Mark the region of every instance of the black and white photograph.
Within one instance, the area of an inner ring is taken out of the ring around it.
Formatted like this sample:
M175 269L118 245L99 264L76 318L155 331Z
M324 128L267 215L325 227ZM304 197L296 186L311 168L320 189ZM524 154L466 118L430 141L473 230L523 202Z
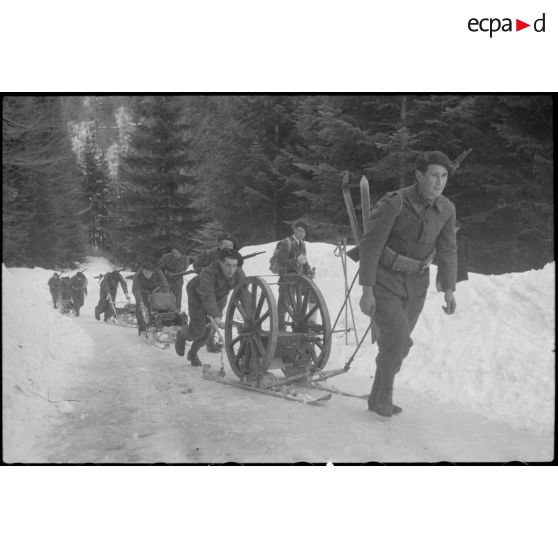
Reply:
M554 460L555 402L555 291L553 177L553 97L542 93L395 93L76 94L6 94L2 100L3 247L2 282L2 451L5 464L332 464L549 463Z

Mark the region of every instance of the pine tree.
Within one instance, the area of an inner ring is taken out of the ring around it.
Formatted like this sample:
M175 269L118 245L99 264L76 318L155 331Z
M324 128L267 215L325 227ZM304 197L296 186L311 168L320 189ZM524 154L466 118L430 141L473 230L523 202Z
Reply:
M97 144L94 131L87 134L83 148L82 161L80 167L82 175L83 194L84 200L87 206L82 215L87 227L89 246L94 249L102 251L107 241L107 230L106 225L109 209L109 172L107 163L103 153Z
M167 96L153 97L140 97L135 99L134 114L135 126L129 140L128 150L121 158L119 169L119 186L121 193L117 205L120 212L117 224L119 233L117 253L121 256L132 253L157 257L174 244L185 245L190 239L193 228L193 212L190 207L193 182L192 168L193 162L190 158L191 132L185 98Z
M343 97L314 96L301 98L293 115L296 127L296 144L283 152L282 167L286 180L299 200L298 205L292 204L294 215L303 213L311 224L314 239L335 240L335 236L348 236L349 232L344 204L340 189L342 172L349 169L353 185L358 182L374 148L370 135L365 128L366 120L363 116L363 97ZM355 204L358 208L359 202L355 196Z
M288 209L290 203L295 202L291 186L287 184L280 168L282 151L292 140L293 125L290 117L292 98L283 96L242 96L237 97L218 98L207 113L208 119L199 146L204 155L198 167L198 189L194 207L202 217L202 224L214 220L228 232L236 235L242 244L274 239L285 226L285 221L292 219ZM211 145L211 149L201 149L201 145Z
M76 161L72 151L66 122L63 117L61 99L53 97L5 97L3 101L3 170L4 204L3 208L4 260L8 265L36 265L45 267L72 266L84 258L84 250L82 229L78 214L81 208L77 183Z

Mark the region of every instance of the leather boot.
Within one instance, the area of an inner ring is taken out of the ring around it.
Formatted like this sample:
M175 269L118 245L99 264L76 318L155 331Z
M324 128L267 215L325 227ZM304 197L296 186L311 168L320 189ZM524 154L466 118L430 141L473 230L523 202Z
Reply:
M389 417L393 416L393 407L392 398L394 375L394 371L382 371L382 372L379 378L378 394L374 410L378 414L382 416Z
M192 366L197 367L202 366L202 363L196 353L192 353L190 350L187 354L187 358L190 362Z
M379 375L377 371L376 371L371 392L368 398L368 410L375 411L378 395L379 379Z

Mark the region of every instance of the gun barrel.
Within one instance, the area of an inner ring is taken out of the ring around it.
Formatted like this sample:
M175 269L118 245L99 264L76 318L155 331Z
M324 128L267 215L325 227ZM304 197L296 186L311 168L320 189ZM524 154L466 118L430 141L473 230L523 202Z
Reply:
M243 260L245 260L254 257L261 254L265 253L265 251L259 251L257 252L251 253L247 255L242 255L241 253Z
M469 148L464 151L457 157L453 163L454 169L460 168L459 167L465 158L472 152L472 148Z

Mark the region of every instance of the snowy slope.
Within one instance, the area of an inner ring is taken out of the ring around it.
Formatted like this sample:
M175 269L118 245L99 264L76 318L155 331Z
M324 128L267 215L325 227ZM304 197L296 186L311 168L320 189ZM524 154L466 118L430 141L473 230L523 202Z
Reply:
M503 421L515 427L540 432L551 432L554 426L554 264L548 264L543 270L494 277L471 274L468 282L459 284L456 296L458 307L456 316L447 316L442 312L443 296L431 288L424 310L413 335L415 345L396 380L395 393L399 387L412 389L418 400L438 400L445 404L455 402L483 414L487 420ZM55 412L70 412L72 403L60 400L59 394L75 367L92 357L92 342L83 328L79 327L80 318L65 317L52 309L47 282L53 271L41 269L8 269L3 266L2 281L3 303L3 410L5 443L31 443L31 438L40 435L47 416ZM308 243L309 260L317 269L316 281L323 293L333 322L344 298L343 275L340 260L333 255L333 246L321 243ZM347 374L330 380L330 384L359 394L368 393L377 349L366 340ZM91 258L85 272L89 280L89 292L81 315L91 316L98 299L99 283L92 277L112 268L104 258ZM345 345L345 333L336 334L327 369L341 367L357 347L352 331ZM266 249L266 254L247 260L244 268L248 275L269 275L268 262L275 244L245 247L243 253ZM362 335L368 323L357 307L361 289L357 285L351 298L358 331ZM349 282L357 269L356 263L349 262ZM120 288L117 301L125 301ZM344 313L337 328L344 326Z
M484 414L489 418L502 420L520 427L551 430L554 425L554 330L555 326L554 289L555 266L553 262L541 270L495 276L485 276L471 273L469 281L459 283L455 294L458 306L456 315L448 316L442 311L443 295L435 291L436 266L432 266L430 288L424 310L413 333L414 346L396 379L395 390L399 384L446 402L456 401ZM340 259L334 256L332 245L321 243L307 243L309 261L317 270L316 281L325 298L333 322L344 300L344 280ZM369 392L377 349L366 342L362 346L347 375L330 381L335 385L361 393ZM258 250L266 250L266 254L245 261L246 274L269 274L268 261L276 243L247 247L241 251L246 254ZM355 338L349 334L349 346L345 346L345 334L337 334L327 368L335 368L344 364L355 349ZM359 310L360 287L356 284L351 298L358 332L363 333L367 326L367 318ZM348 258L349 285L359 266ZM339 323L344 328L344 312Z

